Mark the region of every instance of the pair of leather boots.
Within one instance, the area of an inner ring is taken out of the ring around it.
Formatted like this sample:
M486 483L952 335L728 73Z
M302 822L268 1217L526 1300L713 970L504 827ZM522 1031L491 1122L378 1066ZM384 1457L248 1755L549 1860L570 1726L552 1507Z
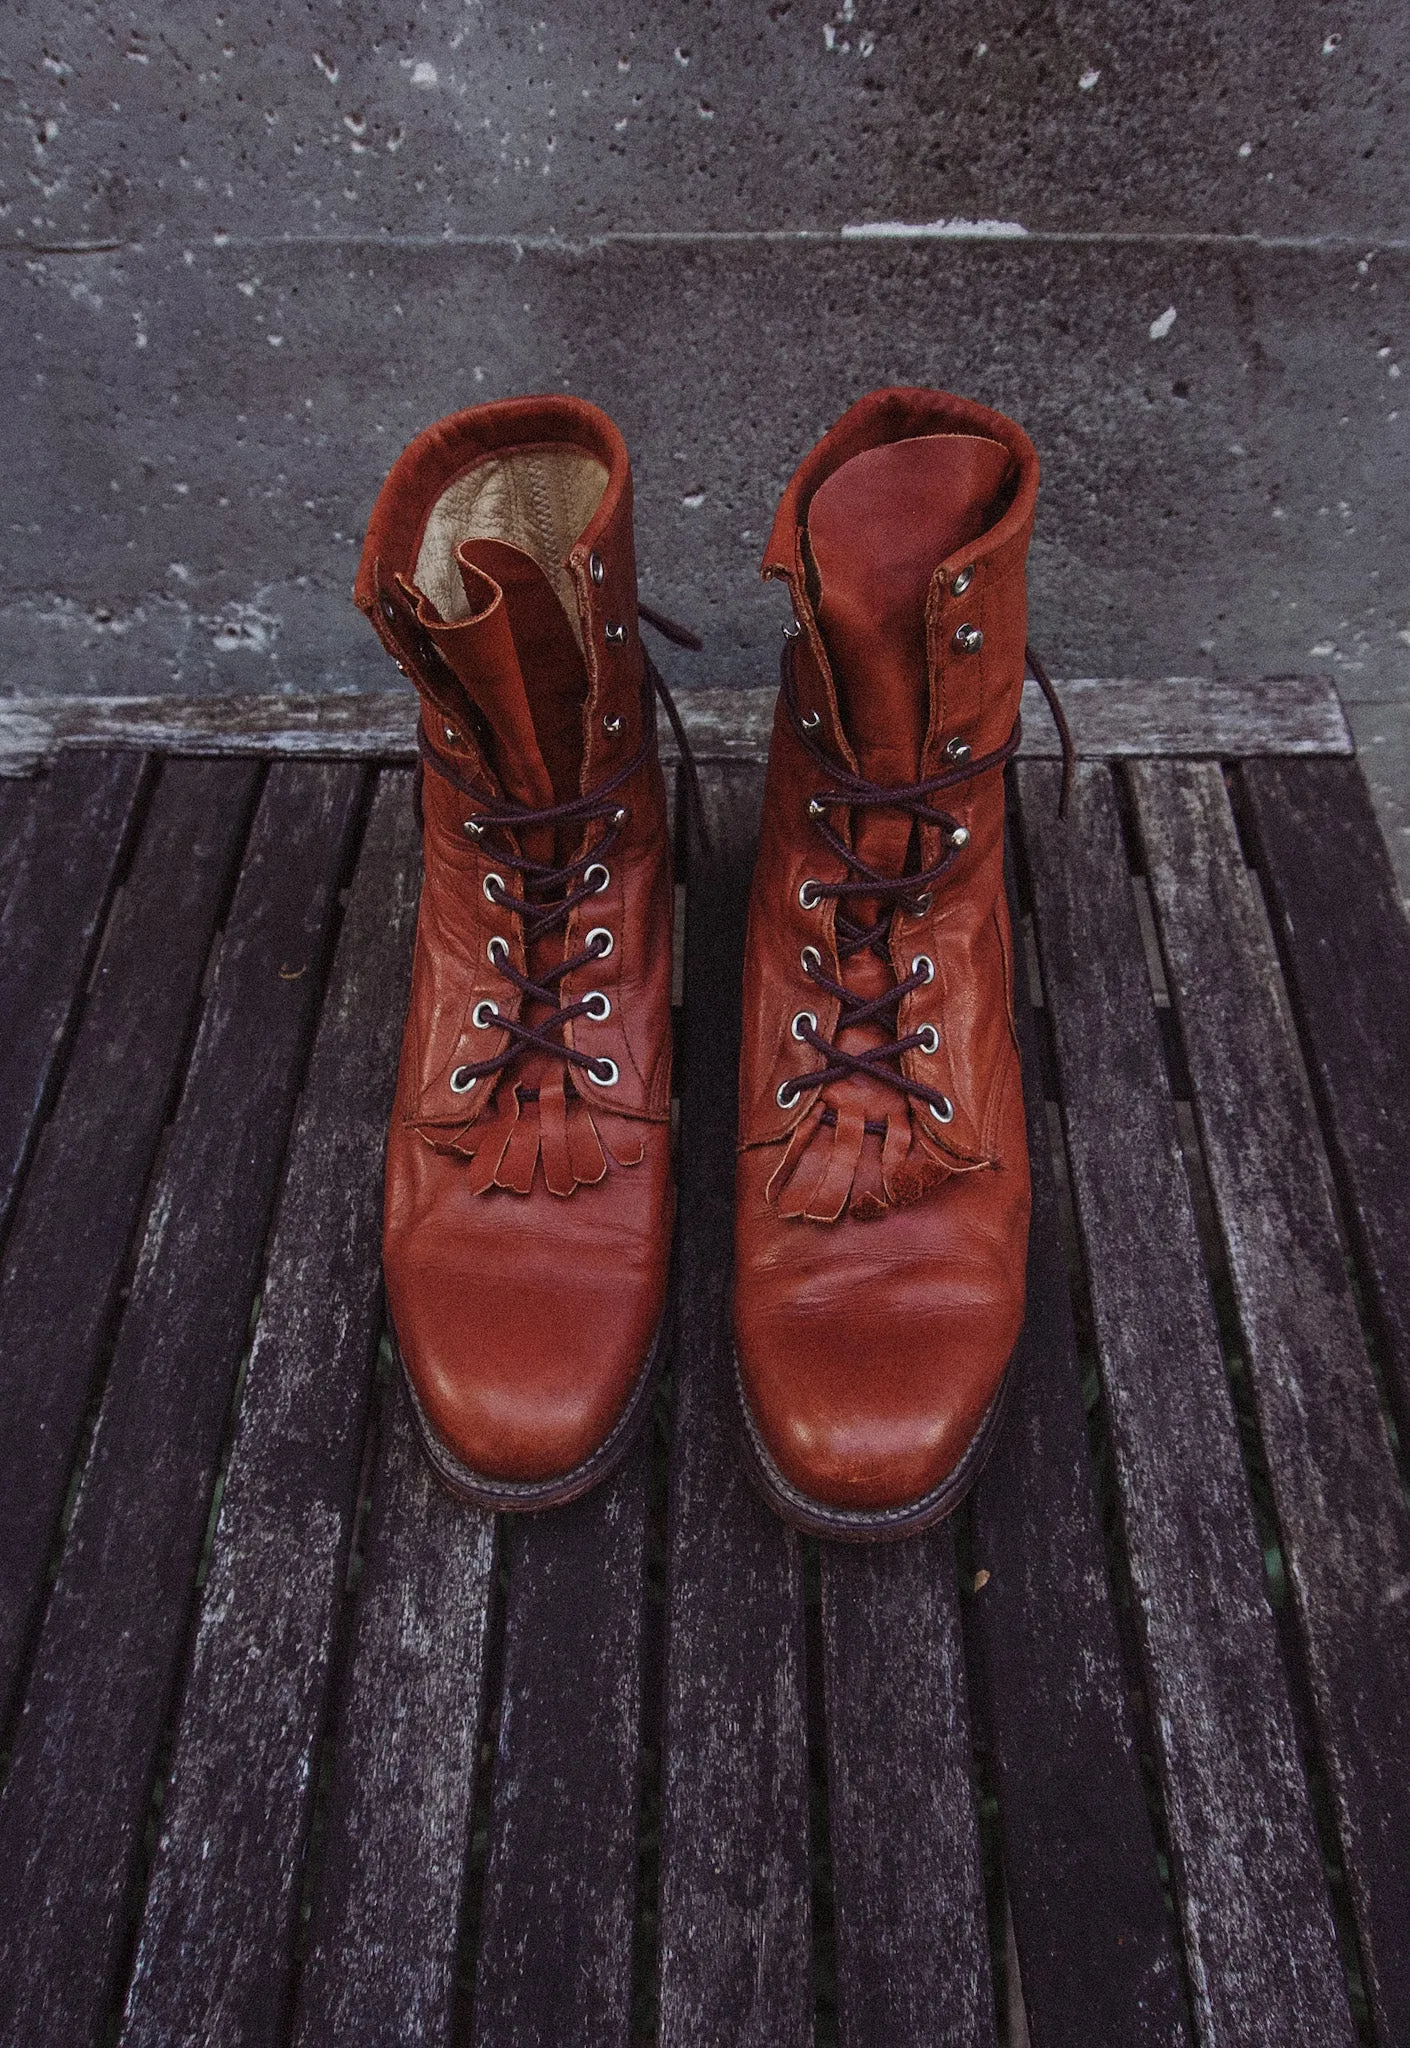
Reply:
M933 390L886 389L858 402L809 454L782 496L763 567L792 597L752 891L743 991L734 1291L736 1365L746 1457L768 1500L796 1527L835 1538L893 1538L930 1526L957 1505L989 1450L1023 1313L1029 1179L1013 1001L1013 944L1003 883L1004 763L1015 748L1025 663L1025 566L1039 474L1035 450L1019 426L991 410ZM628 452L611 420L584 401L551 395L484 405L443 420L407 447L377 498L355 596L420 694L424 875L410 1004L388 1146L384 1258L390 1312L419 1433L435 1472L461 1498L487 1509L538 1509L569 1501L614 1469L646 1415L662 1350L674 1208L671 1123L672 853L649 660L640 636Z

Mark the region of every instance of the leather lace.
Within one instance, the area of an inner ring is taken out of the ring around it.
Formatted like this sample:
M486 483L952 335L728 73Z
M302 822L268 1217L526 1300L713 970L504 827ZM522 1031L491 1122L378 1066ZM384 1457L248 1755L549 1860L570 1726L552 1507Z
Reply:
M477 811L464 825L494 861L517 878L517 891L492 873L485 882L488 899L520 918L526 962L538 941L566 925L573 912L607 884L594 879L627 822L627 811L611 799L647 761L655 744L651 690L661 699L675 734L687 776L687 794L698 831L705 837L697 770L680 715L657 668L642 649L648 686L643 692L645 739L632 757L597 787L555 805L533 808L487 791L438 752L418 725L419 761L473 801ZM612 950L612 938L590 933L597 942L529 975L514 966L507 944L491 948L490 962L526 1004L544 1005L550 1013L531 1025L518 1016L495 1012L495 1026L510 1035L501 1050L483 1061L460 1063L455 1074L462 1087L502 1072L532 1050L586 1071L603 1086L616 1077L613 1063L564 1043L560 1033L574 1019L595 1014L589 995L564 1005L558 995L560 983ZM523 853L524 835L537 829L601 823L603 832L568 862L541 861ZM642 607L642 616L679 644L700 646L694 635ZM534 1100L538 1091L525 1088L521 1099Z
M791 645L783 653L783 696L793 732L806 753L825 771L830 785L815 792L808 809L821 839L848 871L842 881L806 883L812 902L836 898L835 935L839 965L869 950L894 973L889 944L893 917L898 907L917 917L929 907L930 893L960 859L967 836L956 818L933 800L1001 767L1017 752L1021 737L1021 715L1003 745L976 759L965 749L945 773L909 784L879 784L837 762L813 738L798 709ZM904 1074L896 1063L910 1050L935 1049L932 1026L895 1036L898 1006L905 997L934 978L934 963L919 953L912 969L879 995L864 999L825 971L816 947L805 951L805 971L820 991L838 1003L839 1012L831 1038L821 1033L807 1011L794 1019L795 1034L825 1059L822 1066L791 1079L791 1104L804 1089L819 1089L854 1075L867 1076L929 1106L939 1122L949 1123L954 1107L942 1092ZM940 833L945 850L926 868L890 875L861 856L825 818L830 809L854 810L895 809ZM1049 674L1029 647L1025 656L1053 717L1062 749L1063 775L1059 815L1066 816L1076 755L1066 717ZM894 1034L878 1045L853 1051L837 1043L845 1031L880 1022ZM864 900L876 906L870 923L858 918L846 906ZM885 1125L868 1123L867 1130L884 1135Z

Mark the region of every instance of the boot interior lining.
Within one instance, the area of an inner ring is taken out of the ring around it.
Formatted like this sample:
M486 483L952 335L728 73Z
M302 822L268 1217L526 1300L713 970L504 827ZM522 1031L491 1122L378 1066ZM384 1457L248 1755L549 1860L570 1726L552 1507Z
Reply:
M434 505L426 525L416 562L415 583L448 624L467 618L470 613L455 555L462 541L490 538L516 547L537 561L562 604L580 648L583 635L571 576L565 565L566 558L599 506L608 481L608 470L597 458L577 447L562 444L518 449L486 457L448 487Z

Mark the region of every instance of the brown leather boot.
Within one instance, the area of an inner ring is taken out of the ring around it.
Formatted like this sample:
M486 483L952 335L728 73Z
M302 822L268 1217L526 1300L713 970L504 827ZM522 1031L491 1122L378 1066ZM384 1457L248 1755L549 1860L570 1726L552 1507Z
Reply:
M593 405L551 395L490 404L449 417L416 439L395 465L371 515L355 596L422 695L424 874L409 1011L387 1153L384 1262L390 1312L424 1445L438 1475L460 1496L488 1509L540 1508L571 1499L614 1468L648 1408L666 1295L673 1203L670 1140L672 879L666 796L657 754L650 671L639 639L629 460L620 433Z
M744 985L734 1322L748 1448L769 1500L797 1527L836 1538L875 1539L911 1534L947 1515L973 1481L990 1445L1022 1316L1030 1192L1020 1071L1012 1012L1012 937L1003 885L1004 763L1015 748L1025 661L1025 566L1039 467L1027 435L1000 414L936 391L888 389L857 403L809 455L783 494L763 570L786 581L793 599L753 886Z

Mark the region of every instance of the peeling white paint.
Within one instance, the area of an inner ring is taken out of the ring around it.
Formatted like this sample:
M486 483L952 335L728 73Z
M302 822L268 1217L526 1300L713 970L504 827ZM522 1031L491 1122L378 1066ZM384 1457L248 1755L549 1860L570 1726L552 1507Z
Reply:
M1021 223L994 219L972 220L958 217L923 223L887 221L844 224L839 232L844 239L897 239L920 238L970 239L1008 239L1025 237L1029 231Z

